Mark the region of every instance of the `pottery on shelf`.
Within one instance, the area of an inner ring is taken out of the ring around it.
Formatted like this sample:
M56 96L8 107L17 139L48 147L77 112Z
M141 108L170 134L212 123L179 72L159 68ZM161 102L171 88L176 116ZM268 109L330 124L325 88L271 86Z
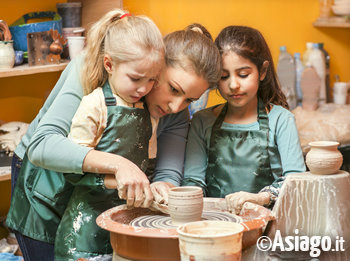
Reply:
M15 52L14 50L12 36L10 31L6 22L2 20L0 20L0 69L8 69L13 67L15 63Z
M191 186L184 186L182 187L174 187L170 189L169 194L168 203L169 207L168 208L171 219L173 224L176 225L184 224L184 223L196 221L200 221L201 219L203 208L203 192L201 187Z
M205 221L192 222L182 225L177 228L177 232L179 233L179 245L181 260L207 260L224 261L226 260L237 261L241 260L242 246L242 237L244 228L241 224L225 221L220 221L209 220Z
M339 142L331 141L316 141L308 143L311 149L306 156L306 164L312 174L333 174L337 173L341 166L343 161L343 157L339 150L338 151Z
M13 67L15 63L15 52L13 46L13 40L8 40L10 41L0 41L0 69L9 69Z

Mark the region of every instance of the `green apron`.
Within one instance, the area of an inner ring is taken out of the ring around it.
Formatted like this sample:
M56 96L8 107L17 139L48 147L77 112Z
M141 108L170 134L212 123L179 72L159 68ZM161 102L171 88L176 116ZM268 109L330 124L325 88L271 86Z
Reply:
M223 122L227 111L228 104L226 103L214 124L212 130L208 154L208 167L206 173L206 180L207 188L206 195L210 197L220 197L222 198L231 193L242 191L257 193L265 186L270 185L274 180L270 165L268 150L268 138L269 132L268 117L264 107L263 103L259 98L258 105L258 116L259 130L230 130L220 128Z
M64 212L74 187L70 183L66 182L62 173L52 171L33 165L25 154L11 202L10 210L9 210L6 221L7 226L19 232L24 235L37 240L54 244L56 232L59 223Z
M96 186L95 183L84 182L85 176L75 187L61 222L58 228L55 244L55 260L75 260L81 257L90 257L105 254L112 253L112 249L109 240L109 232L98 227L95 221L98 215L110 208L125 203L124 200L119 199L117 190L113 189L107 189L103 186ZM144 109L117 106L115 100L108 84L103 87L108 113L107 126L98 145L94 149L120 155L132 161L144 171L147 169L148 161L148 149L149 143L152 133L152 127L148 110ZM103 175L91 173L86 173L86 177L93 176L97 179L103 179ZM67 173L66 178L75 183L74 179L76 175Z

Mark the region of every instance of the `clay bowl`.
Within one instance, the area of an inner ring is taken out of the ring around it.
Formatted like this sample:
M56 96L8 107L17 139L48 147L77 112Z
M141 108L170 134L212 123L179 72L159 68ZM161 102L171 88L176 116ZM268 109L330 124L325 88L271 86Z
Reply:
M128 209L126 205L120 205L103 212L96 220L97 224L102 228L111 232L110 237L111 244L115 253L120 256L128 259L150 261L162 261L166 260L171 261L180 260L178 235L176 228L172 229L142 228L129 225L131 221L138 217L146 215L160 215L160 212L155 212L148 209L138 208ZM243 208L240 215L243 221L242 224L244 228L243 239L243 249L256 243L257 239L262 235L262 228L266 226L268 222L274 218L271 211L261 206L250 203L246 203ZM225 211L225 199L209 198L204 198L204 204L203 211Z

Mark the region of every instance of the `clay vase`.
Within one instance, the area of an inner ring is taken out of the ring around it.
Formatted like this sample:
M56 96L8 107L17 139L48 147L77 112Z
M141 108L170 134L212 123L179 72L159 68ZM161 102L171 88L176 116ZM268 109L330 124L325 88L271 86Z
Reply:
M320 174L324 175L337 173L341 166L343 161L343 156L337 148L340 144L338 142L330 141L317 141L313 142L310 142L309 145L311 147L310 151L306 154L306 164L312 174Z
M186 186L182 187L175 187L170 189L169 194L168 202L169 208L168 207L169 212L173 225L180 225L189 222L197 221L201 220L202 213L203 209L203 193L202 188L194 186Z
M244 228L241 224L225 221L201 221L189 223L182 225L177 228L177 232L179 233L179 246L181 258L182 261L189 260L203 261L207 260L224 261L230 260L231 261L237 261L241 260L242 246L242 237Z
M13 67L15 63L15 52L13 46L13 40L9 40L7 41L0 41L0 69L9 69Z

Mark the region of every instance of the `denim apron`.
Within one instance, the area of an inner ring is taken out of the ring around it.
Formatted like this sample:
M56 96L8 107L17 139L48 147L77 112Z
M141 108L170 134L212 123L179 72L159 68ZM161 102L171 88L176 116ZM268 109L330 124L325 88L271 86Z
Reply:
M97 226L96 221L97 216L108 209L124 203L126 201L119 199L117 190L113 189L107 189L102 185L97 185L99 179L103 180L103 175L91 173L87 173L76 185L57 231L55 246L55 260L75 260L81 257L89 257L104 254L112 253L112 249L109 241L109 231L104 230ZM152 127L149 113L147 109L134 108L118 106L107 82L103 89L108 112L107 126L103 134L99 143L95 148L97 150L116 154L124 157L130 160L138 166L141 170L146 171L148 164L148 149L149 143L152 133ZM77 175L68 173L65 177L73 183ZM88 183L92 180L91 176L96 177L96 182ZM87 182L83 181L87 177Z
M258 116L259 130L230 130L221 128L223 122L227 111L228 104L226 103L216 120L212 129L208 154L208 165L206 173L206 180L207 188L206 195L210 197L220 197L222 198L231 193L242 191L257 193L265 186L270 185L274 180L270 166L268 150L269 125L268 118L263 102L259 98L258 103Z

